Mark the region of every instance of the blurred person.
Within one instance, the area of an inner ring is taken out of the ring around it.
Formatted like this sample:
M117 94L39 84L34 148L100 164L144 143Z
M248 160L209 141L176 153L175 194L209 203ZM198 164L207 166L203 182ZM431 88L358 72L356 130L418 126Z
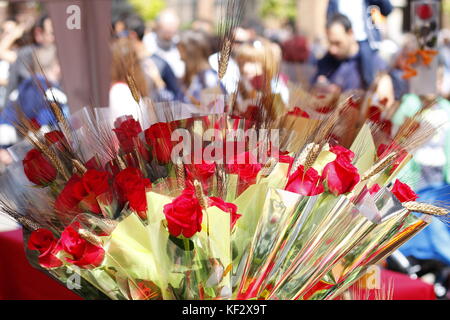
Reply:
M438 88L439 94L447 98L450 96L450 29L444 29L440 31L439 40L438 54L439 74L439 79Z
M17 91L17 96L12 96L0 116L0 146L4 148L18 142L20 138L14 128L14 124L18 121L17 106L21 112L37 126L44 129L57 121L48 107L48 102L54 102L59 106L66 117L69 117L69 110L67 104L67 97L61 89L59 84L61 79L61 73L55 46L47 46L36 49L32 67L32 75L21 83Z
M360 48L360 53L362 64L362 77L366 86L369 86L374 80L377 66L373 64L374 55L379 48L381 41L381 34L374 24L371 17L371 7L377 6L380 12L383 16L387 16L392 12L393 7L389 0L330 0L328 5L327 14L327 19L330 20L337 14L345 15L350 20L355 39L358 43Z
M0 173L2 173L6 166L10 165L13 161L12 157L11 156L8 151L4 149L0 149Z
M230 56L225 74L221 80L221 82L225 89L228 94L232 94L236 92L240 78L240 73L239 68L234 58ZM217 73L219 72L220 42L220 37L216 36L212 36L212 52L214 52L208 59L210 65ZM233 55L234 50L232 50L232 55Z
M143 41L149 51L156 54L167 62L178 79L182 79L185 71L185 66L180 56L177 45L180 22L176 13L171 10L162 11L157 18L155 24L155 28L154 32L148 33L143 37Z
M126 21L129 37L133 44L139 59L147 81L149 85L149 91L154 101L160 101L183 100L183 94L178 80L167 62L156 54L149 51L143 42L146 27L144 22L139 16L131 16Z
M283 101L287 104L289 100L289 91L287 87L288 78L283 74L279 74L282 56L280 46L267 40L262 39L250 44L242 44L236 51L236 61L239 67L241 76L242 84L240 91L243 99L254 98L253 91L260 91L270 86L272 93L280 94Z
M290 81L299 84L304 87L308 87L309 81L315 73L315 60L311 52L309 43L306 37L295 31L290 38L281 43L283 61L281 70L288 75ZM292 30L295 30L294 26Z
M17 40L21 38L25 30L25 25L19 25L13 20L7 20L1 24L0 52L0 110L5 106L6 100L6 95L8 83L9 73L10 68L11 64L15 62L17 58L17 49L15 44Z
M200 99L200 94L204 89L221 87L217 73L211 66L208 59L212 53L211 40L205 33L188 30L181 33L178 47L181 57L185 64L186 69L183 81L186 99L191 103L198 104Z
M364 80L364 73L363 68L365 59L360 46L354 35L352 25L349 19L345 16L337 13L332 19L327 22L327 36L329 45L327 54L322 59L318 61L317 72L313 80L313 84L333 87L346 91L357 89L366 89L373 83L366 83ZM387 69L387 65L377 54L373 54L372 59L372 63L374 67L372 77L374 79L377 73Z
M140 108L131 91L128 85L128 77L132 76L136 85L136 88L141 98L149 97L148 85L137 53L136 52L132 41L127 38L120 38L113 41L112 46L112 58L111 81L111 86L109 94L110 110L112 118L117 118L126 115L130 115L137 119L141 116L139 112Z
M214 32L214 25L212 21L204 19L199 19L192 22L192 24L191 29L195 31L203 32L209 35L212 35Z
M30 68L33 64L33 52L38 48L51 46L54 44L55 40L52 23L48 15L42 15L31 30L32 40L32 44L20 48L17 54L17 58L10 68L8 82L8 87L6 93L7 98L9 98L10 94L19 87L22 82L30 77Z
M113 38L118 38L127 37L128 35L127 29L125 21L126 20L122 17L118 17L118 18L114 20L112 24Z
M242 44L250 44L259 39L262 38L262 34L264 33L264 29L262 25L258 21L254 19L247 19L242 22L235 30L235 40L234 38L236 48Z

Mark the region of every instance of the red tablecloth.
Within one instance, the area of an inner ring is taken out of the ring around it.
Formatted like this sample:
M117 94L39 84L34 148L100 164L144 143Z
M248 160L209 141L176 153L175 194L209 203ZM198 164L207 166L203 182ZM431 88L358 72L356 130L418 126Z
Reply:
M23 239L21 230L6 232L0 232L0 300L78 300L82 299L62 285L51 279L42 273L30 266L25 256L23 248ZM382 270L381 277L382 286L392 288L393 292L392 298L395 300L435 300L434 287L420 280L413 280L405 275L386 270ZM371 299L378 298L374 291L370 291L366 294L357 295Z
M379 300L384 300L388 299L395 300L436 300L436 297L433 286L421 280L415 280L406 275L388 270L382 269L381 272L381 290L365 290L357 289L353 286L350 290L358 299Z
M0 300L81 300L79 296L69 290L65 287L31 266L26 259L23 247L23 239L21 230L17 230L6 232L0 232Z

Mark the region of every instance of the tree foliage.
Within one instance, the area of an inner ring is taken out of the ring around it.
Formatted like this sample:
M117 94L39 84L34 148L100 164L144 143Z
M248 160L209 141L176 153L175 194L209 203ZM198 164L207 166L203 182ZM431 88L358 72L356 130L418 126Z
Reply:
M296 8L296 0L263 0L261 7L261 14L264 18L269 17L274 17L282 20L286 20L295 19L297 11Z
M163 0L129 0L129 1L132 5L136 11L145 21L149 21L154 20L161 10L165 9L165 1Z

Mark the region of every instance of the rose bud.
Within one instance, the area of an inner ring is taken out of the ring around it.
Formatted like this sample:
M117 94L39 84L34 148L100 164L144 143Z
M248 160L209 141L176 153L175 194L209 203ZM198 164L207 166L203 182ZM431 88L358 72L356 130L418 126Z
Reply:
M113 129L119 141L120 145L124 152L128 153L133 151L135 144L135 140L142 131L140 123L131 117L127 117L123 122L122 119L117 120L115 124L116 128Z
M98 267L102 263L104 256L104 250L101 246L95 245L83 238L78 232L80 227L79 223L74 223L66 228L61 235L61 238L57 250L59 251L63 251L70 255L70 257L66 257L66 261L82 268L87 268Z
M96 198L111 191L109 184L109 176L107 172L105 172L94 170L88 170L81 178L77 175L73 175L55 201L55 209L62 213L69 213L67 212L77 213L81 212L83 208L93 213L98 214L102 213L100 206Z
M403 183L399 180L396 180L393 186L391 191L397 198L400 202L409 202L417 200L418 196L407 184Z
M237 209L238 209L236 205L232 203L228 203L223 200L223 199L215 197L211 197L209 198L210 202L210 206L215 206L221 210L225 212L226 212L230 213L231 217L231 228L232 230L237 221L241 216L241 215L237 213Z
M146 193L147 189L151 187L151 183L149 179L144 178L140 170L135 168L128 168L121 171L115 178L115 183L120 197L122 202L128 202L130 208L137 212L139 216L143 219L147 219L147 202Z
M30 181L37 185L45 186L51 183L56 179L57 173L56 169L52 166L50 162L46 159L42 153L35 149L31 149L27 154L23 161L23 165L25 174Z
M286 186L286 190L295 193L305 196L313 196L318 195L324 192L324 188L322 182L322 180L317 171L313 168L308 169L305 174L303 165L299 167L289 178L288 182Z
M65 139L64 135L61 131L55 130L44 134L45 139L50 143L48 144L54 144L59 142L64 143L65 143Z
M323 176L327 182L328 190L335 195L339 195L344 194L351 192L360 180L360 176L358 172L357 168L352 165L351 162L347 161L346 157L338 156L336 160L326 165L323 171Z
M145 132L145 138L148 145L152 147L153 158L154 156L160 164L166 164L170 162L171 158L171 154L174 144L171 140L172 130L170 124L166 123L156 123L149 128Z
M57 241L52 232L46 229L39 229L32 232L29 238L28 243L28 248L31 250L37 250L40 254L38 258L38 261L41 266L45 268L52 268L61 267L62 263L55 255L56 251L56 247Z
M381 189L381 187L377 184L375 184L368 190L371 195L374 195L378 193Z

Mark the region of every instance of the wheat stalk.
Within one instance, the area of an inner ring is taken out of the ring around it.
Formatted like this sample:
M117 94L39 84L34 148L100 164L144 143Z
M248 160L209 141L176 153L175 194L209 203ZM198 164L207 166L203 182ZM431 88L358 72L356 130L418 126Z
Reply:
M134 77L131 75L127 75L127 81L128 87L129 87L132 94L134 100L139 104L140 100L140 96Z
M76 167L77 172L81 174L82 176L87 170L87 168L79 161L75 159L72 159L72 163L74 167L75 169Z
M450 212L449 210L429 204L417 202L405 202L407 203L403 203L403 206L410 211L413 212L421 213L436 216L447 216Z
M37 148L47 157L58 172L63 176L65 180L69 180L70 176L61 160L58 157L53 150L52 150L42 143L33 135L26 135L26 136L33 145Z
M265 165L263 167L261 171L261 176L263 177L267 177L270 175L277 164L279 162L274 158L269 158Z
M186 188L185 173L185 169L183 164L181 160L177 160L177 162L175 165L177 182L180 189L184 190Z
M194 181L195 194L203 210L206 210L208 207L207 203L203 190L201 183L197 180Z
M365 173L363 175L361 178L361 181L366 181L368 180L379 173L385 170L386 168L390 166L397 156L398 155L394 152L388 155L383 159L374 165Z

